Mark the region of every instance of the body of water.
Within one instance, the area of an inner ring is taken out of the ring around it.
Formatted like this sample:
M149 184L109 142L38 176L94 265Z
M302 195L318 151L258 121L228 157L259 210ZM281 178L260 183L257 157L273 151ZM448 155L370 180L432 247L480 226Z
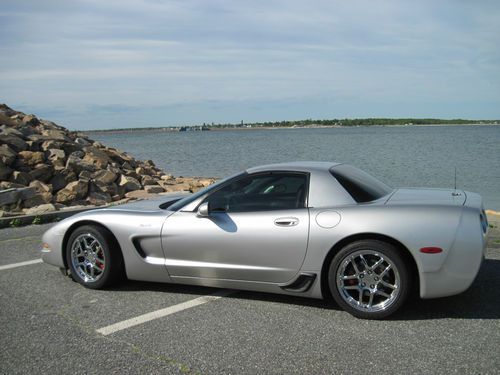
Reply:
M251 166L278 162L306 160L346 162L365 170L394 187L436 187L453 188L455 166L457 170L457 188L477 192L482 195L486 208L500 211L500 126L421 126L393 127L371 126L360 127L304 129L238 130L195 132L171 132L151 131L123 133L92 133L89 137L127 152L139 159L151 159L166 172L174 175L223 177Z

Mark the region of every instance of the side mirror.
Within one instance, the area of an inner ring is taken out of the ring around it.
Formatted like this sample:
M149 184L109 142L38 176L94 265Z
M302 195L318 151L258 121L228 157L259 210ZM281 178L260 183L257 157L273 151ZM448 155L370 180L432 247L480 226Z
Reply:
M209 215L209 206L208 202L204 202L198 207L197 216L200 217L208 217Z

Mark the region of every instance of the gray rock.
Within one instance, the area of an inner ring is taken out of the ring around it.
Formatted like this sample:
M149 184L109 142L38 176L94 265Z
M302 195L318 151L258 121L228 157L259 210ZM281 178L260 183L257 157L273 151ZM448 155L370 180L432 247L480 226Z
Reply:
M44 193L37 192L35 195L29 198L22 200L22 205L26 208L30 208L48 203L50 203L52 199L52 194L48 192L44 192Z
M66 162L66 158L65 153L63 150L59 149L49 149L47 153L47 158L56 170L63 169L65 166Z
M117 174L113 172L110 170L100 170L98 171L93 173L92 176L94 180L99 181L105 184L110 184L114 182L117 178Z
M70 155L75 152L80 151L82 150L82 146L78 144L65 142L67 143L63 143L63 145L59 148L63 149L66 155ZM81 156L83 159L84 154Z
M85 147L84 149L85 153L85 157L82 159L92 164L98 168L99 169L103 169L107 167L107 166L111 161L111 160L105 152L100 150L95 147Z
M69 183L76 180L77 178L75 173L71 170L63 169L64 170L55 171L53 176L50 181L50 183L52 186L53 192L56 192L62 189Z
M88 202L93 205L103 205L111 202L112 200L111 195L107 193L99 192L92 192L88 195L87 200Z
M48 149L47 158L48 159L52 161L60 159L60 160L64 160L66 156L64 150L58 149Z
M46 140L41 143L40 149L43 151L47 151L51 149L61 149L63 143L62 141L50 140ZM65 152L62 150L61 150L61 151Z
M10 166L15 161L16 157L16 152L12 149L6 144L2 144L1 146L0 144L0 161L2 161L5 165Z
M13 189L1 190L0 193L0 206L5 206L10 205L16 203L19 199L20 194L18 190L19 189L11 188Z
M143 187L145 188L144 189L147 193L156 194L164 192L164 190L161 186L157 185L148 185Z
M44 163L45 157L43 152L23 151L22 151L18 153L18 157L23 160L24 165L32 167L38 164Z
M19 137L14 135L0 135L0 144L6 144L10 147L15 151L18 152L27 150L28 148L26 141Z
M20 193L19 198L22 201L26 201L24 200L30 199L36 196L38 193L35 187L24 187L19 189L18 188L19 195Z
M83 138L79 137L78 136L75 140L75 143L79 144L83 146L86 146L90 145L90 142L87 140Z
M79 173L78 178L80 180L88 183L92 178L92 174L91 172L87 170L83 170L83 171Z
M95 180L91 182L89 189L89 191L94 192L101 192L110 194L110 196L113 196L119 193L117 185L114 183L106 184L98 180Z
M1 125L0 128L0 136L3 135L5 136L12 135L16 136L22 139L24 137L23 133L16 129L12 127L9 127L5 125Z
M20 171L14 171L10 177L10 181L19 184L27 186L32 180L32 179L29 173L24 172Z
M142 177L142 185L146 186L149 185L158 185L156 180L152 177L147 175Z
M81 173L84 170L91 172L94 172L96 169L94 165L88 162L78 158L71 154L68 158L66 164L66 169L70 169L72 170L77 174Z
M37 126L40 123L37 117L33 115L27 115L22 118L22 122L25 124L33 126Z
M85 155L85 152L84 152L80 150L76 150L78 151L74 151L69 154L70 158L71 157L82 159Z
M62 203L64 204L71 203L77 200L85 197L88 191L88 183L81 181L73 181L75 182L70 182L67 186L58 192L54 200L58 203Z
M9 179L11 174L13 171L10 167L6 166L1 160L0 163L0 180L7 180Z
M118 185L124 188L126 193L127 192L141 189L141 185L138 180L134 178L129 176L121 175Z
M52 192L52 185L48 185L42 182L37 180L38 181L34 181L30 182L29 187L34 187L37 191L41 193Z
M66 136L65 132L61 130L48 129L42 131L41 134L49 139L71 142L70 138Z
M54 204L48 203L47 204L43 204L38 206L23 210L23 212L27 215L37 215L45 213L52 212L57 210Z
M40 151L40 142L36 141L33 141L29 140L30 141L26 141L26 142L28 146L29 151Z
M37 164L34 169L29 172L29 174L32 180L39 180L43 182L49 182L53 175L53 169L49 166L45 164Z

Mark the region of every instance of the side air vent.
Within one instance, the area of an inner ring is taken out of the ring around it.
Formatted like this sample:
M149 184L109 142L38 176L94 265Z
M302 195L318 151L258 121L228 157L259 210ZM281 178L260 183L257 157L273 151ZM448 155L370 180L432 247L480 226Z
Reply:
M132 239L133 244L137 252L141 257L145 259L146 257L146 255L140 245L140 238L138 237L136 237Z
M291 284L279 286L285 291L301 293L305 292L309 290L313 284L316 278L316 274L312 273L301 273Z

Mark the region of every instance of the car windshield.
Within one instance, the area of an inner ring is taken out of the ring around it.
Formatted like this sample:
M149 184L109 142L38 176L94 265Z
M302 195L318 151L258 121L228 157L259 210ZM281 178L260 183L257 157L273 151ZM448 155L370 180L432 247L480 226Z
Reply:
M246 174L246 172L238 172L207 187L202 189L197 192L182 199L176 202L172 205L168 207L168 210L173 211L177 211L183 207L194 201L200 197L206 194L219 188L223 184L232 179Z
M390 193L393 189L384 183L367 173L359 169L349 165L341 164L330 169L330 172L342 186L353 198L357 203L364 203L376 200Z

